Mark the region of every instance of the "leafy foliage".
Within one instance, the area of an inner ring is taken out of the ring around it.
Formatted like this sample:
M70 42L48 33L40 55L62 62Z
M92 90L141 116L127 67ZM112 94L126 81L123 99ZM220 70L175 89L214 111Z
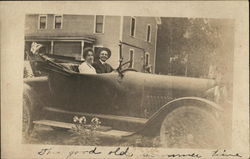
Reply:
M233 35L232 33L233 29L233 25L232 21L223 19L186 18L162 18L162 26L159 27L159 32L158 36L161 47L158 47L160 53L165 55L158 55L161 60L165 58L168 62L162 60L162 64L157 65L162 65L167 64L168 71L166 73L174 75L188 76L195 77L207 77L211 66L224 72L229 70L229 68L224 68L232 66L232 49ZM163 74L165 68L161 66L161 69L163 69ZM225 60L225 57L229 59ZM230 63L225 61L231 61Z
M75 116L73 119L74 123L74 127L71 127L73 128L68 131L71 132L71 136L72 136L69 142L70 143L78 145L98 145L100 141L100 140L97 136L97 131L96 133L97 128L99 128L101 123L98 118L93 118L88 126L86 123L88 122L84 116L79 118Z

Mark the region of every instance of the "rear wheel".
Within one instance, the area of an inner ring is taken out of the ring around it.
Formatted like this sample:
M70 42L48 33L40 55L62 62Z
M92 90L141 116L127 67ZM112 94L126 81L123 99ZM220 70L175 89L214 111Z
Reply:
M166 116L162 123L160 131L160 138L162 147L177 148L219 148L224 147L223 143L224 135L223 126L218 122L220 122L212 112L193 106L184 106L174 110Z
M33 129L34 125L33 124L31 110L31 104L27 97L24 97L23 102L23 115L22 119L23 117L22 121L23 119L22 126L22 130L24 137L28 137L31 133Z

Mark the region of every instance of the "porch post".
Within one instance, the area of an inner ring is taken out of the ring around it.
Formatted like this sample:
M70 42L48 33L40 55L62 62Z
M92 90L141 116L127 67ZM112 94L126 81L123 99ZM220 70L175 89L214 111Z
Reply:
M51 47L50 54L53 54L54 46L54 41L52 39L51 43Z
M83 61L83 54L84 44L84 40L82 40L81 43L81 51L80 60Z

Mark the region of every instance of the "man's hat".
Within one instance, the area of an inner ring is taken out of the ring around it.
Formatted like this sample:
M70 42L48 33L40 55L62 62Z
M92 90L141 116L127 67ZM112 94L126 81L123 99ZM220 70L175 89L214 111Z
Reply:
M101 47L103 48L99 48L98 51L98 58L100 55L101 51L107 51L108 55L108 58L112 57L111 56L111 50L105 47Z

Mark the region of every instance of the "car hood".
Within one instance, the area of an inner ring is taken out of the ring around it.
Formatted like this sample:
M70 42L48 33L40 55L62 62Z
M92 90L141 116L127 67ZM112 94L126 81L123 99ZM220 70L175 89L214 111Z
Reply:
M186 77L175 76L161 75L152 74L127 71L124 75L124 83L131 84L144 85L144 90L156 89L160 90L169 89L175 90L186 91L202 92L207 90L215 86L216 85L215 80L209 79L196 78Z

